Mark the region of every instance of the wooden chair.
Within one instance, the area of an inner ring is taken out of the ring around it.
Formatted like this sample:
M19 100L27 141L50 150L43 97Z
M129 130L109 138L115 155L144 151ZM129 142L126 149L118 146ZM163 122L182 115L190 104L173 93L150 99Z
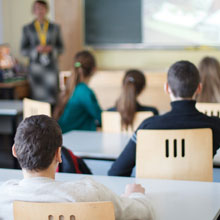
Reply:
M43 102L38 101L26 98L23 101L23 118L29 117L33 115L38 115L43 114L49 116L51 116L51 107L49 103Z
M66 84L67 80L71 75L72 72L70 71L61 71L59 75L59 86L61 91L64 91L66 88Z
M213 168L212 157L213 155L212 130L208 128L202 129L164 130L139 130L137 133L136 167L136 176L140 178L147 178L170 179L183 180L206 181L213 181Z
M220 118L220 103L196 103L196 108L201 112L209 116L215 116Z
M15 201L13 205L14 215L14 220L115 220L113 202L99 202L65 203L41 203L29 202Z
M134 121L133 124L133 128L131 127L129 127L128 131L127 131L122 128L121 121L121 117L119 112L115 112L105 111L103 112L102 113L102 131L105 132L113 132L117 133L121 132L130 133L134 132L136 130L143 120L152 116L153 116L153 113L149 111L137 112L135 115Z

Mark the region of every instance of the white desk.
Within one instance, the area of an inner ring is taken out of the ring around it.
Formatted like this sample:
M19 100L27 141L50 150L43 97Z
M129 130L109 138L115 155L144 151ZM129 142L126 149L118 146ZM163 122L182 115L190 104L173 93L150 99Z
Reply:
M18 115L23 113L23 101L17 100L0 100L0 116L13 116Z
M156 213L157 220L209 220L216 219L216 216L218 216L220 208L220 183L195 182L189 181L182 181L160 180L140 179L120 177L94 176L93 177L96 181L100 182L108 187L118 194L122 194L125 186L128 183L141 183L145 187L147 192L154 207ZM15 170L0 169L0 181L4 181L13 178L17 178L21 179L22 177L21 171ZM79 179L84 175L70 174L60 174L60 173L56 175L57 180L66 181L73 181Z
M0 100L0 118L1 122L0 131L1 134L11 134L11 132L14 136L18 122L18 118L21 119L22 119L23 109L23 102L19 100ZM20 123L20 120L19 121Z
M82 157L83 158L93 159L108 160L113 160L117 159L120 154L121 153L131 137L132 136L124 133L118 134L120 133L104 133L100 132L82 131L72 131L63 135L63 145L71 150L77 155ZM220 151L219 149L213 160L214 165L219 166L220 166Z
M130 137L131 136L127 134L111 133L93 132L85 131L72 131L63 135L63 145L73 151L74 153L75 154L84 158L97 159L111 160L115 160L119 155L122 151L127 143Z

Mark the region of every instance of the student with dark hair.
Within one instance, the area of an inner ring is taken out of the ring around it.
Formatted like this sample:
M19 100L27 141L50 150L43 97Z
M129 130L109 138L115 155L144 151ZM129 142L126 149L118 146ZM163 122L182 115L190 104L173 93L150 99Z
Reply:
M199 64L199 69L201 80L203 87L201 94L198 96L197 101L200 102L216 103L220 103L220 64L218 60L216 58L212 57L204 57Z
M47 10L49 10L49 6L47 2L44 0L35 0L32 6L32 10L34 14L34 11L37 4L39 4L45 8Z
M36 100L48 102L54 106L56 102L59 91L59 76L58 59L59 55L63 52L63 43L60 29L59 25L55 24L48 20L46 16L49 10L48 2L40 0L36 0L33 4L32 11L35 17L34 21L29 24L24 26L23 28L21 44L21 54L29 58L29 65L28 76L30 87L31 94L31 98Z
M220 145L220 119L215 117L209 117L199 112L195 107L196 102L195 98L201 91L201 86L199 73L195 65L187 61L179 61L172 65L168 71L168 81L165 86L165 90L170 96L171 100L171 104L172 110L164 115L156 116L149 118L142 122L137 130L142 129L180 129L203 128L211 128L213 132L213 156L216 152ZM111 168L108 173L109 175L122 176L130 176L133 168L135 166L136 148L136 131L117 160L113 164Z
M55 180L55 173L58 164L62 162L61 157L62 135L61 129L55 120L45 115L40 115L27 118L20 123L15 136L13 150L13 155L17 158L22 170L24 176L23 180L10 180L0 185L0 219L5 220L13 220L13 201L23 201L42 202L84 202L107 201L112 201L114 205L116 219L125 220L132 220L153 219L153 214L151 206L147 197L144 193L145 189L141 185L135 184L127 185L124 196L121 197L115 194L103 185L96 182L91 178L86 178L73 182L61 182Z
M116 107L108 109L108 111L117 111L120 113L121 117L122 127L123 127L127 130L129 126L132 126L133 124L134 117L136 112L141 111L150 111L154 113L154 115L158 115L158 111L156 108L148 106L143 106L138 103L137 98L141 93L145 87L146 85L146 80L144 75L141 71L133 69L127 71L124 77L122 87L122 91L120 96L116 103Z
M65 93L60 96L60 99L54 111L54 118L59 120L57 121L61 127L63 133L73 130L91 130L95 131L97 126L101 124L101 109L97 101L96 97L94 93L88 86L88 84L95 71L96 64L94 56L88 51L81 51L76 54L74 61L74 72L69 79Z

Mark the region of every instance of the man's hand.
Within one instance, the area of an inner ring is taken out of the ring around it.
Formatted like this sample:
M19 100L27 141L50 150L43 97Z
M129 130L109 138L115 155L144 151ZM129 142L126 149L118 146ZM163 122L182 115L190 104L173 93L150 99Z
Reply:
M127 184L125 188L125 194L124 192L123 196L128 197L130 194L135 193L140 193L145 194L145 188L140 185L142 184Z
M46 47L45 45L43 52L46 53L50 53L52 51L52 47L48 45Z
M36 47L37 52L39 53L43 53L44 47L45 46L39 45Z
M45 46L39 45L38 44L37 48L36 48L38 53L50 53L52 51L52 47L48 45Z

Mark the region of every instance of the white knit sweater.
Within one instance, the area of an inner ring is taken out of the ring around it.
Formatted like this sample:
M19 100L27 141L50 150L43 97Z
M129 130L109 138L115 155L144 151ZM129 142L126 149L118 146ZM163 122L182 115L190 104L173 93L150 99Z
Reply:
M153 219L153 212L147 196L140 193L135 193L131 194L129 198L125 197L121 197L117 195L103 185L94 181L93 179L87 177L77 181L71 182L63 182L54 180L49 178L39 177L30 178L21 180L11 180L4 183L0 186L0 220L13 220L13 209L12 204L14 200L28 201L43 202L79 202L112 201L114 204L116 220L149 220Z

